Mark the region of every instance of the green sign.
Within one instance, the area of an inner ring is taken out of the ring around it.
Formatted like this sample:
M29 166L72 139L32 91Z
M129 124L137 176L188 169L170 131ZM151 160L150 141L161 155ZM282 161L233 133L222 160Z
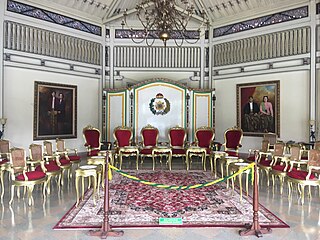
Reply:
M159 218L159 224L162 225L179 225L183 224L182 222L182 218Z

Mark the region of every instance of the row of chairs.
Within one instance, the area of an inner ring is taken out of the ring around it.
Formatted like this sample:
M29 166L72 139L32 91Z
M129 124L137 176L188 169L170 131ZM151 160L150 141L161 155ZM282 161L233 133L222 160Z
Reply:
M302 205L304 202L304 192L305 186L309 186L309 197L311 194L311 186L318 186L320 191L320 141L315 142L313 149L308 150L301 144L293 144L287 145L283 142L275 142L273 149L270 149L268 140L264 139L262 142L261 149L255 152L255 155L248 156L248 161L252 161L256 159L258 163L259 170L265 173L268 187L270 184L270 179L271 177L274 187L277 177L280 181L280 192L282 195L284 182L287 181L290 197L291 195L293 183L297 184L298 190L299 191Z
M69 149L65 148L65 143L63 139L56 139L56 151L53 151L53 144L49 141L44 141L43 146L39 144L31 144L29 147L29 156L27 156L25 149L16 147L10 148L10 142L7 140L0 140L1 160L1 174L0 178L2 190L1 195L1 200L3 199L4 191L4 184L3 173L6 171L10 172L9 179L11 183L11 198L9 203L11 204L13 200L15 187L26 187L28 191L28 204L33 205L32 191L35 185L43 184L43 195L45 196L46 193L50 194L51 179L55 177L57 180L58 187L63 184L64 171L68 171L68 179L71 175L71 169L73 164L79 166L80 162L80 156L77 155L77 149ZM74 151L72 155L70 151ZM17 191L18 195L19 191Z
M187 134L185 128L179 127L171 127L168 132L168 136L169 142L161 145L165 145L170 148L173 157L187 158L188 148L190 151L190 146L197 147L205 149L205 156L210 158L211 170L213 170L212 160L214 155L214 151L223 147L225 152L230 156L236 156L241 146L241 142L243 135L242 130L236 127L230 128L225 131L225 140L224 144L214 142L215 133L213 128L209 127L201 127L197 129L194 134L195 138L195 142L189 144L186 140ZM141 158L141 163L145 157L154 157L154 154L158 154L154 150L160 145L158 141L159 130L151 125L144 126L140 132L142 141L137 144L133 143L133 132L132 128L123 126L116 127L113 132L115 142L114 144L115 156L119 156L120 168L122 163L122 157L136 156L136 164L138 170L138 154ZM101 149L100 131L92 126L87 126L83 131L88 156L93 156L97 155ZM187 170L188 168L188 162L187 164Z

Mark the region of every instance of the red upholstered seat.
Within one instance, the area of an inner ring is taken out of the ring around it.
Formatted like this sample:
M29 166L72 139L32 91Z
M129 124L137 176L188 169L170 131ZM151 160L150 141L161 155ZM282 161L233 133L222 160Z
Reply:
M226 151L227 155L230 156L239 157L239 156L238 152L230 151Z
M60 161L61 165L64 166L72 164L69 162L71 161L65 158L61 158Z
M33 171L29 172L26 172L26 175L28 179L28 181L31 181L41 179L46 177L46 174L41 171ZM16 180L21 181L25 181L24 175L23 174L19 174L21 175L16 176Z
M225 144L224 142L225 151L228 151L229 149L238 151L238 150L242 145L241 146L241 141L243 136L243 132L241 129L237 128L229 128L231 129L227 129L225 133Z
M263 159L261 159L259 163L259 165L267 166L271 166L269 165L273 162L272 161L265 158Z
M85 140L85 144L84 145L87 149L87 155L90 156L96 156L98 153L101 147L101 134L99 130L89 125L83 129L83 135Z
M201 129L201 128L196 131L197 146L205 148L210 148L213 140L214 138L214 132L212 128L205 128Z
M289 177L300 180L306 180L306 175L307 177L308 173L307 171L290 171L292 172L288 172L287 175ZM309 180L318 180L316 176L312 173L310 176Z
M53 163L49 163L44 165L47 170L47 172L51 172L60 171L60 167L57 165ZM36 171L42 171L42 169L40 165L38 165L35 170Z
M183 155L187 152L186 151L185 149L176 148L172 148L172 154L175 155Z
M284 171L286 167L285 165L281 165L277 164L278 165L272 166L272 170L284 172ZM287 169L289 169L288 167Z
M152 153L152 148L144 148L140 150L140 154L145 155L151 155Z
M4 164L9 162L9 160L7 159L3 159L0 161L0 165Z

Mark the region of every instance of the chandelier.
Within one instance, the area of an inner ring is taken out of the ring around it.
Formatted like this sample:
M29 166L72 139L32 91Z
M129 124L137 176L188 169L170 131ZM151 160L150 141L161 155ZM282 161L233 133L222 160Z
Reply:
M131 38L135 43L139 43L146 41L147 45L153 45L155 39L158 38L162 40L165 47L168 39L174 39L177 46L182 46L184 40L190 43L195 43L200 39L200 30L206 25L208 28L209 24L208 19L204 11L196 11L193 3L188 0L182 0L178 1L174 0L143 0L141 3L137 4L135 8L137 17L143 27L143 30L135 30L129 27L127 20L128 13L126 9L123 15L122 28L126 27L130 29L131 33ZM190 20L193 16L200 20L201 23L197 30L193 31L188 31L187 28ZM181 39L180 43L175 39ZM193 42L189 39L197 39ZM176 4L180 2L182 4ZM136 39L142 39L140 41Z

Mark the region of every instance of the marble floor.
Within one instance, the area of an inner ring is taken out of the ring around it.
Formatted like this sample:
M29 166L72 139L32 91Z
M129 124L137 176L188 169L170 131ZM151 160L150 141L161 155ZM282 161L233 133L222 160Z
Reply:
M78 230L53 230L52 228L71 207L75 202L75 194L74 179L68 183L66 182L60 192L53 183L52 193L43 201L40 188L35 188L33 193L35 205L31 207L28 206L26 199L22 199L15 198L11 208L8 203L10 195L8 188L8 180L5 180L5 194L0 209L0 239L7 240L31 240L56 239L60 240L89 239L98 239L97 237L87 236L88 231ZM279 229L272 229L272 233L263 235L263 239L297 239L320 240L320 204L319 189L312 189L312 199L307 198L303 206L299 203L298 194L294 192L292 198L288 200L287 189L285 185L284 194L280 196L278 184L274 189L266 186L265 179L261 178L260 187L260 203L266 207L288 224L291 228ZM124 235L118 238L108 237L108 239L131 240L182 240L237 239L256 239L256 236L242 237L237 233L240 229L234 228L166 228L164 229L124 229ZM178 159L173 162L173 169L182 169L184 167ZM134 169L134 163L124 161L123 169ZM151 168L151 162L145 161L143 168ZM201 168L200 164L193 163L192 168L194 169ZM163 168L163 166L158 165L157 168Z

